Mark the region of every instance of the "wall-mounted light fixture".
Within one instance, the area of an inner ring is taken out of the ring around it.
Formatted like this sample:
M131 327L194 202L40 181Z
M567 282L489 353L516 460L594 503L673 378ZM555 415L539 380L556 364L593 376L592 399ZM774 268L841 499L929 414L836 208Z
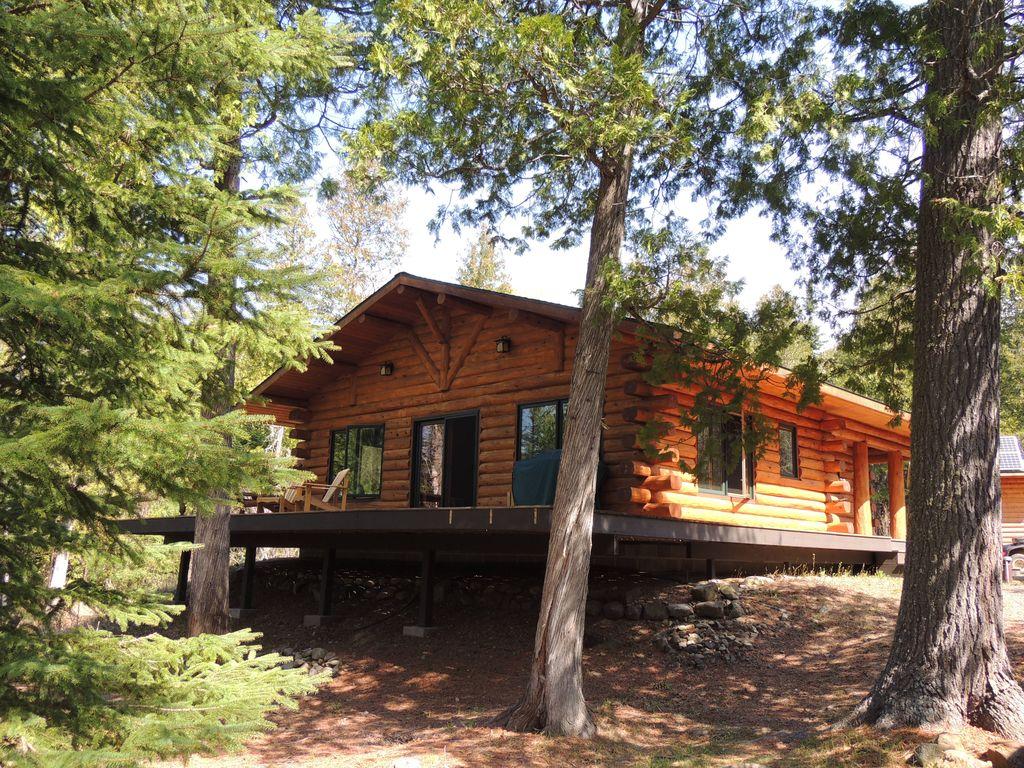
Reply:
M394 369L394 364L389 361L381 364L379 372L381 377L392 376Z
M499 354L506 354L510 352L511 348L511 340L508 336L504 336L496 340L496 352Z

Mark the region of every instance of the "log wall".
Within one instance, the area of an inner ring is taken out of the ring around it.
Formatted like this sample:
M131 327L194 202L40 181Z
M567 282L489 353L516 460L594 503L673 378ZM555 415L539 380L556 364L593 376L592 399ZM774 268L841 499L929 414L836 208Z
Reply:
M331 431L351 425L385 424L381 497L357 503L361 506L398 508L410 505L414 421L468 411L479 412L477 506L503 506L508 504L517 439L517 414L519 405L567 397L577 329L569 323L559 332L551 322L495 308L484 320L478 313L456 306L431 308L436 328L422 321L414 325L414 339L405 328L385 328L377 347L354 367L341 369L311 396L299 431L301 465L327 481ZM797 427L799 477L780 476L778 444L771 442L755 463L753 492L745 498L700 492L692 476L679 467L681 459L692 464L696 457L695 437L679 425L673 428L653 454L638 443L637 431L651 419L678 423L679 411L692 405L692 395L677 388L648 386L630 353L631 339L622 335L613 344L605 403L602 457L610 471L599 498L601 509L703 522L815 531L855 532L851 493L854 442L870 439L875 449L907 450L909 437L811 408L798 413L793 399L769 392L762 394L763 414L773 421ZM510 354L497 354L494 341L505 335L513 341ZM393 362L393 376L381 377L378 370L383 362ZM438 331L449 338L447 348L437 340Z
M467 411L479 411L479 433L477 499L478 506L507 505L517 442L518 405L568 397L572 356L577 338L575 326L567 325L563 334L495 309L474 339L476 315L456 308L447 313L435 309L439 324L449 326L448 366L456 365L465 349L465 358L446 391L442 390L422 356L423 351L438 370L443 369L445 352L424 321L413 326L422 350L401 330L397 330L353 370L339 370L336 376L309 398L308 419L298 434L307 438L296 448L302 467L316 473L321 481L327 480L331 431L348 426L385 424L381 498L359 502L359 506L398 507L410 505L414 421ZM627 452L621 447L632 442L632 432L621 419L624 383L638 375L613 364L609 373L604 440L606 459L618 460ZM497 354L494 341L508 335L512 344L511 353ZM393 375L382 378L378 371L382 362L393 362ZM617 339L614 359L621 358L626 346Z
M1024 538L1024 475L1001 475L1002 500L1001 504L1002 522L1002 543L1011 544L1014 538Z

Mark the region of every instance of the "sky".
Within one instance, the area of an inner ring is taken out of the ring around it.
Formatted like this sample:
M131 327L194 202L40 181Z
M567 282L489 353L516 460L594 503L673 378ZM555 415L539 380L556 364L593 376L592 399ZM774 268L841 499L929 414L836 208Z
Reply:
M783 250L770 239L770 223L753 212L733 222L712 249L715 254L729 257L728 274L730 279L745 281L740 301L747 308L752 308L759 298L777 284L793 291L798 275L791 267ZM456 234L449 227L442 231L439 240L428 230L428 224L442 199L421 189L408 189L405 222L409 234L407 254L401 269L420 276L454 282L459 262L476 236L475 232L466 231ZM586 263L586 244L570 251L553 251L542 243L533 243L525 254L506 253L505 260L515 293L526 297L573 305L577 304L577 292L583 287Z

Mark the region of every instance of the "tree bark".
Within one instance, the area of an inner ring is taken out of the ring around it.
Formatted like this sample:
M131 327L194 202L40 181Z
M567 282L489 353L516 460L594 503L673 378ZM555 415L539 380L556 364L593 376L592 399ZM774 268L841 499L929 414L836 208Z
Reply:
M196 548L192 554L192 576L189 586L188 615L188 635L193 636L205 633L220 634L228 632L230 623L229 580L230 558L230 517L234 507L228 493L221 493L212 515L196 514L194 541ZM227 346L222 353L223 365L207 388L205 397L207 413L211 416L223 414L233 407L230 397L235 382L236 350L233 344ZM223 170L216 183L218 189L236 195L240 192L241 156L241 139L235 142L235 152L223 163ZM211 277L211 294L217 301L214 285ZM234 287L226 286L228 295ZM228 436L226 443L230 449L231 441ZM215 307L214 313L221 310Z
M500 718L504 725L513 730L542 730L550 734L589 737L596 732L582 693L582 645L590 561L597 472L606 378L614 318L608 303L607 265L617 263L625 233L625 218L631 172L632 149L627 149L621 160L602 172L593 221L579 336L574 356L566 429L553 509L543 593L529 680L524 698Z
M933 116L925 132L916 278L912 415L911 485L906 566L901 603L888 662L869 695L846 722L868 722L884 727L905 726L955 730L970 724L1024 740L1024 693L1013 679L1006 652L1002 616L999 481L996 462L998 440L1000 300L991 280L998 266L999 245L983 225L963 214L965 210L987 212L1001 200L1000 167L1002 121L990 102L999 68L1004 21L1002 0L932 0L927 25L942 47L925 95Z

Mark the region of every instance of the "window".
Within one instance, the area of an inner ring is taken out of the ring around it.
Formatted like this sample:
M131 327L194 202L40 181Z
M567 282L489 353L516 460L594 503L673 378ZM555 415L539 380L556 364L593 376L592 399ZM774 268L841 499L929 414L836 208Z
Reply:
M384 429L384 425L371 425L369 426L355 426L332 431L331 438L330 466L328 482L332 481L338 472L345 468L350 468L349 496L365 498L380 496Z
M797 478L799 473L797 439L796 426L780 426L778 432L780 476L790 478Z
M561 448L567 407L567 399L519 406L518 416L518 443L517 456L519 460L529 459L541 453Z
M754 458L751 452L743 453L743 421L739 415L729 414L722 418L716 423L702 431L698 439L698 471L699 487L704 490L725 494L739 494L748 495L752 484Z

